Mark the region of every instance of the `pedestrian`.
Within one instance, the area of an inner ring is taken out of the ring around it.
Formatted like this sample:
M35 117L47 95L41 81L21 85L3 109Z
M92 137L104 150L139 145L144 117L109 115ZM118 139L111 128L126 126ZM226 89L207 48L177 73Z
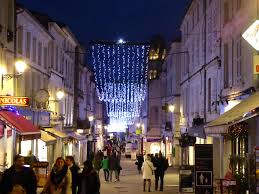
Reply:
M104 172L104 177L106 182L110 181L109 180L109 165L107 156L104 156L104 158L101 163L102 168Z
M151 181L153 173L154 170L156 169L151 161L151 159L150 155L147 155L145 160L142 166L143 178L144 179L143 186L143 190L145 193L146 187L146 183L147 181L149 185L148 186L148 192L152 191L151 190Z
M97 173L99 176L99 172L101 168L101 164L103 157L102 152L98 151L95 155L93 159L93 167L94 169Z
M84 162L84 168L83 173L82 171L80 178L81 176L79 187L78 194L100 194L100 182L98 174L95 172L91 161L90 162L89 160Z
M71 171L67 168L69 167L65 164L65 160L61 157L58 157L56 160L55 164L51 171L50 175L48 176L47 181L43 189L42 194L46 194L44 193L51 194L72 194L72 178Z
M140 175L141 173L141 168L144 161L143 155L139 153L137 156L137 159L135 163L137 166L137 168Z
M79 173L80 169L78 165L75 164L74 157L72 156L66 156L66 161L65 159L66 164L70 170L71 171L72 179L72 194L77 194L78 185L79 177Z
M116 156L116 154L114 151L108 159L109 170L110 182L112 182L112 175L114 171L115 174L115 176L116 180L114 181L118 181L118 167L119 169L118 160Z
M164 177L165 172L167 169L169 165L168 166L168 161L164 158L161 152L158 153L160 154L156 154L154 159L154 163L153 161L155 168L156 166L155 175L155 190L157 191L158 187L158 183L160 179L160 191L163 191L163 187Z
M36 194L37 188L37 179L35 174L32 168L26 167L24 165L24 157L20 155L16 155L14 158L14 164L8 169L3 173L1 182L0 183L0 193L3 194L9 194L14 188L15 190L15 186L19 185L19 187L21 187L25 190L26 194Z

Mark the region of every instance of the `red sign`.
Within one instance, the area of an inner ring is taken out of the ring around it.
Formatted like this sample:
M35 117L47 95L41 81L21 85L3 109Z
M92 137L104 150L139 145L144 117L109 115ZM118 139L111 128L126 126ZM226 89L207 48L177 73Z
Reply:
M0 105L2 106L6 105L19 106L29 106L29 98L27 97L21 97L5 96L0 96Z

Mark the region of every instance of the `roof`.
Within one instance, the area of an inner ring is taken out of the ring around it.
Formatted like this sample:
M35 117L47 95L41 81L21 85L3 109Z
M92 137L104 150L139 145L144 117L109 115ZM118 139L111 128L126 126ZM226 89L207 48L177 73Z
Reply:
M41 131L41 138L39 138L47 144L50 144L55 142L56 140L56 138L50 135L46 132L45 131Z
M63 138L68 138L68 135L59 130L55 129L50 127L51 128L45 128L44 126L43 130L47 132L48 132L56 137Z

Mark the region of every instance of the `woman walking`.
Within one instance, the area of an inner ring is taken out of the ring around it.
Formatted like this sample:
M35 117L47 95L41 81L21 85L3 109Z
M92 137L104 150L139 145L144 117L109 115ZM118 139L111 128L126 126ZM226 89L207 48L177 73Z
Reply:
M143 190L145 193L146 187L146 182L148 182L148 192L151 192L150 187L151 189L151 180L153 173L154 170L156 169L151 161L151 157L148 155L147 155L145 160L142 166L143 178L144 179L143 186Z
M84 164L84 169L82 173L81 172L81 177L79 187L78 194L100 194L100 182L99 177L95 170L93 168L92 162L90 161L85 161Z
M72 180L71 173L67 166L66 164L65 166L65 161L62 157L58 157L60 158L57 158L54 166L49 176L42 192L42 194L46 193L49 194L72 194Z

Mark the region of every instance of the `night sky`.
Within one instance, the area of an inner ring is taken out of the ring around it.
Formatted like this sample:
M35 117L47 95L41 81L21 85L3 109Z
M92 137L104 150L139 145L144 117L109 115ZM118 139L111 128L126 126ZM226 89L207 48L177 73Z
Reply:
M52 18L68 25L79 40L85 44L92 40L102 40L113 41L122 38L128 41L137 41L144 42L149 41L154 34L161 34L168 42L178 34L176 32L179 27L182 17L186 9L188 0L72 0L16 0L20 3L31 9L48 15Z

